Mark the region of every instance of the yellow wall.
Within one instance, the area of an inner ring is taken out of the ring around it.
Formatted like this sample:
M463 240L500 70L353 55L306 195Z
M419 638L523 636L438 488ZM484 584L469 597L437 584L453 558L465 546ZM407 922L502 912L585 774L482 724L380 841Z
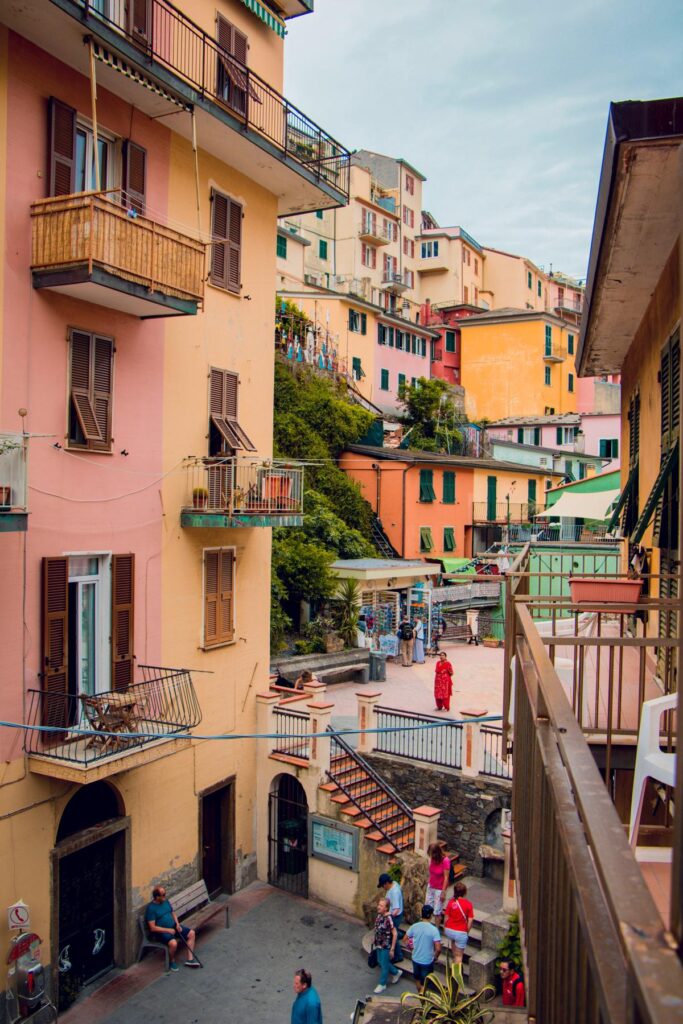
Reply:
M577 328L573 327L569 330L555 317L533 320L504 320L490 323L475 317L461 321L461 382L465 389L465 406L468 417L475 420L483 419L496 420L513 416L528 416L543 415L548 407L553 408L556 414L575 411L577 407L577 386L573 355L559 363L544 362L545 324L552 324L554 351L567 349L567 334L572 332L577 341ZM551 369L551 386L545 386L544 370L547 364ZM574 374L574 393L568 391L568 373Z
M248 51L247 64L257 74L282 94L283 88L283 72L284 50L283 39L256 16L239 0L183 0L181 7L182 11L208 33L211 37L216 38L216 13L219 13L248 37Z
M498 309L509 307L519 309L532 308L537 311L542 311L548 308L548 282L545 274L524 257L499 251L495 249L485 248L484 288L492 294L491 308ZM528 272L532 273L532 288L528 287ZM538 280L541 280L541 296L538 295Z
M483 467L474 469L473 494L474 503L487 502L487 481L489 476L495 476L497 480L497 503L504 502L506 494L510 495L510 505L526 504L528 500L528 480L533 479L537 481L537 501L539 505L543 504L546 487L546 482L557 483L557 479L545 474L541 471L532 472L530 468L526 470L520 469L509 470L489 469Z

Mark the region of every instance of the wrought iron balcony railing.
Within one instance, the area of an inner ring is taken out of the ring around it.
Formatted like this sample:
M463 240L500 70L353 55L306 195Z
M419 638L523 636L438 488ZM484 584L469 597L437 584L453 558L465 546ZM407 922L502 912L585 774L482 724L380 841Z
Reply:
M543 504L531 502L517 503L479 501L473 503L473 523L494 523L504 525L508 523L522 524L526 523L533 524L533 517L538 513L543 511Z
M299 516L303 514L304 465L277 461L272 462L256 459L227 457L222 458L192 459L188 465L188 491L183 511L241 517Z
M0 433L0 512L5 513L17 512L22 513L27 512L27 439L23 434Z
M29 691L24 748L29 755L66 762L86 768L94 763L119 755L132 753L149 744L172 738L197 726L201 721L201 711L189 670L137 665L136 670L139 680L126 689L94 694L59 693L46 689Z
M73 6L86 23L101 21L140 53L141 70L147 75L154 74L155 64L166 73L163 84L168 85L168 71L200 96L226 110L240 121L246 130L252 130L276 147L282 157L292 160L348 198L350 152L292 104L252 70L225 50L217 41L168 0L147 0L143 4L95 3L91 0L70 0ZM133 17L126 13L130 7Z

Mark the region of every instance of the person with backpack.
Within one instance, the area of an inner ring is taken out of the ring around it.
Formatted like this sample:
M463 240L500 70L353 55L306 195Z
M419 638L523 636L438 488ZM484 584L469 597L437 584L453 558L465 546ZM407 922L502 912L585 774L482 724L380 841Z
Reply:
M400 643L400 651L403 667L411 666L413 661L414 629L408 617L404 615L400 622L397 633Z
M525 992L523 979L518 973L510 961L501 961L499 968L502 984L502 1001L504 1006L508 1006L525 1007Z

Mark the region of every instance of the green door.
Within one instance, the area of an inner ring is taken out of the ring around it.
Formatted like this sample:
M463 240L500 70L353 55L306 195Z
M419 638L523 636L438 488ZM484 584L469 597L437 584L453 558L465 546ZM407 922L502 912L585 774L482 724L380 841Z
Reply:
M492 521L496 521L497 489L497 478L494 476L488 476L487 481L487 520Z
M530 519L535 514L536 508L536 499L537 495L536 488L537 484L536 480L530 479L528 481L528 515Z

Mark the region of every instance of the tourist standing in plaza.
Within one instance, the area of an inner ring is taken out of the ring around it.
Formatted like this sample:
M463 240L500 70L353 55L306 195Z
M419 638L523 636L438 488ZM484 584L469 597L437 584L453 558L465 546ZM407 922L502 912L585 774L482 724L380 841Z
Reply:
M434 971L435 963L441 952L440 930L432 923L433 907L426 903L422 908L421 921L414 924L408 929L407 937L412 943L412 958L414 979L418 993L422 992L427 977Z
M413 659L415 663L422 664L425 660L425 652L424 645L425 633L424 620L418 615L415 620L414 633Z
M425 900L425 904L434 907L434 925L440 925L446 896L451 862L444 852L442 843L434 842L428 847L429 865L429 877Z
M375 925L373 945L377 952L377 957L380 968L380 981L373 991L376 995L386 990L388 980L393 984L399 982L403 972L392 963L396 948L397 940L397 932L390 909L390 901L385 897L379 899L377 907L378 912L375 921ZM296 1024L293 1019L292 1024Z
M312 977L310 972L302 968L296 971L293 981L293 989L296 994L291 1013L291 1024L323 1024L323 1019L320 999L316 990L312 985Z
M401 620L397 632L400 643L400 651L403 667L411 666L413 659L414 635L414 629L408 617L404 615Z
M474 917L474 909L472 903L465 898L467 891L465 884L461 882L456 882L453 888L453 897L448 902L445 908L444 934L450 941L454 962L462 963L464 954Z
M439 655L435 669L434 692L436 706L436 710L450 710L450 700L453 690L453 668L447 657L446 653L442 651Z

